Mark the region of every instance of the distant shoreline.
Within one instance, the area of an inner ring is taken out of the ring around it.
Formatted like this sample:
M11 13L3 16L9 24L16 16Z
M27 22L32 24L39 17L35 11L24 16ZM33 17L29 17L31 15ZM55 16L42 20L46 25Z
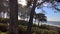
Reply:
M41 24L44 25L44 24L47 25L51 26L60 27L60 25L56 25L44 23Z
M41 23L44 24L52 26L60 27L60 21L47 21L47 23ZM37 22L36 24L38 24Z
M47 24L46 25L54 26L59 27L60 27L59 25Z

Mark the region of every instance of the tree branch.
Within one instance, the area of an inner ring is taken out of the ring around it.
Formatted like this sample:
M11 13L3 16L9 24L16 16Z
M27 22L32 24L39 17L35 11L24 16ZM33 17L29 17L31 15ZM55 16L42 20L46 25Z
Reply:
M55 7L56 10L60 11L60 9Z
M29 7L32 3L33 0L26 0L27 2L27 6Z
M45 0L44 1L37 5L36 6L36 7L43 4L45 1Z
M55 7L53 8L56 9L58 11L60 11L60 9Z

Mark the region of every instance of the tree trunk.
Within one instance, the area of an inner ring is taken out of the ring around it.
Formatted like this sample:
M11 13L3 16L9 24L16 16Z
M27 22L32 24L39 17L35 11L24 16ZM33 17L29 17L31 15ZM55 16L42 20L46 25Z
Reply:
M39 28L39 23L40 23L38 20L38 26Z
M31 28L32 30L33 19L36 6L36 4L37 0L34 0L34 2L33 6L31 10L30 17L27 29L27 34L32 34Z
M5 16L5 12L3 12L2 18L6 17Z
M18 34L18 4L17 0L9 0L10 12L10 21L9 26L9 30L8 34Z
M0 18L2 18L1 13L0 11Z

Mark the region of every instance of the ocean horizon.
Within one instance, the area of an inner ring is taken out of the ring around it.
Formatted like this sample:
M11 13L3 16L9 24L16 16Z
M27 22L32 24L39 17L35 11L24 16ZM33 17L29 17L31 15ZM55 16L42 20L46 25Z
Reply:
M46 25L48 25L60 27L60 21L47 21Z
M47 21L47 23L42 23L43 24L50 25L51 26L55 26L60 27L60 21ZM37 22L34 23L39 24ZM40 23L40 24L41 24L41 23Z

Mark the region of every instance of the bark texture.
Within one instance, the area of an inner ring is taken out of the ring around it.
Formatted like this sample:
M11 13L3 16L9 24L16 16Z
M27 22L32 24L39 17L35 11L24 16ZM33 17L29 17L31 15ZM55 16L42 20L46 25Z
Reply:
M18 4L17 0L9 0L9 4L10 10L10 21L9 26L9 30L8 34L18 34L18 22L17 24L18 20Z

